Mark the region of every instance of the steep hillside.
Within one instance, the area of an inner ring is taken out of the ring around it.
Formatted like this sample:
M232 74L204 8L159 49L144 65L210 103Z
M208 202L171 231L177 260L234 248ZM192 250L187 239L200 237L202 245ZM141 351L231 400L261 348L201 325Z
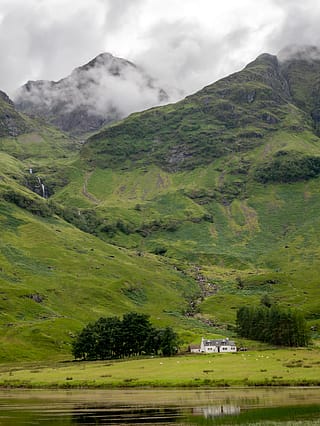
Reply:
M37 119L32 119L24 114L17 111L14 104L4 92L0 92L0 151L13 156L18 159L25 162L27 168L43 163L50 163L58 161L62 159L72 158L79 150L79 144L73 139L61 132Z
M0 91L0 137L7 136L15 137L32 130L31 129L31 126L23 116L16 111L13 103L8 96L4 92Z
M306 46L303 50L298 50L295 48L289 48L285 49L279 53L281 67L281 71L287 81L291 96L297 106L310 114L315 132L319 137L320 129L320 51L317 47L311 46Z
M15 103L18 109L32 116L40 117L64 131L77 135L88 133L99 129L106 124L120 119L134 111L141 110L168 101L168 96L164 90L158 87L151 77L146 74L144 70L130 62L120 58L115 57L108 53L102 53L85 65L75 69L69 76L56 82L50 81L30 81L20 88L15 98Z
M281 132L284 146L287 139L301 135L302 139L313 137L311 124L307 112L298 108L290 94L288 83L284 77L276 57L264 53L242 71L225 78L176 104L152 109L139 114L134 114L124 121L113 125L90 138L84 147L82 154L91 164L101 167L123 167L131 164L140 165L155 164L162 168L170 171L187 170L210 163L216 159L232 155L242 155L273 141Z
M197 289L193 281L162 260L150 255L141 256L137 253L128 251L109 245L94 237L82 232L55 216L40 216L37 212L29 213L0 197L1 240L0 261L0 297L1 361L42 359L59 355L70 357L70 346L73 334L91 320L95 320L101 316L118 315L130 311L144 312L152 315L152 321L160 325L171 324L187 334L189 339L193 339L192 333L201 333L201 325L184 318L183 310L187 308L187 300L197 293Z
M56 130L30 119L15 111L9 99L3 94L3 111L10 119L10 126L4 129L0 144L0 161L0 329L1 361L28 360L69 357L72 338L88 321L97 319L101 316L118 315L131 311L144 312L151 315L152 321L159 326L170 324L179 330L187 343L205 330L213 332L207 325L186 316L191 301L199 296L199 288L190 271L174 262L159 258L154 255L134 250L130 251L110 245L93 235L95 220L94 212L69 207L65 199L60 204L51 199L53 194L73 179L74 174L78 172L74 142ZM19 133L12 134L12 128L19 129Z
M90 138L83 147L81 169L71 183L55 196L57 200L68 199L68 203L96 213L97 220L95 230L101 238L119 245L189 262L199 267L200 282L212 285L204 291L208 296L200 307L200 313L214 323L233 322L236 308L241 303L257 303L265 293L278 303L301 308L314 323L319 322L318 295L318 218L316 213L320 207L318 178L320 171L320 143L314 123L314 104L302 104L300 92L307 99L317 86L317 60L296 57L279 62L275 56L263 54L241 71L217 82L178 103L131 115L128 119L108 127ZM307 72L315 74L313 79L304 77Z

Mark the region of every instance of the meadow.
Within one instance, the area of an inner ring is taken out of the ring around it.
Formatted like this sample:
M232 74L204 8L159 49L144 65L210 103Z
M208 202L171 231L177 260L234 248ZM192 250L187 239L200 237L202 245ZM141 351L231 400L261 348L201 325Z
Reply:
M319 359L320 351L317 347L306 349L276 349L242 352L231 354L197 355L184 355L167 358L152 357L112 361L78 362L67 361L48 364L44 363L30 363L8 364L0 366L0 386L4 388L19 387L30 388L98 388L147 387L201 387L258 386L320 386L320 363Z

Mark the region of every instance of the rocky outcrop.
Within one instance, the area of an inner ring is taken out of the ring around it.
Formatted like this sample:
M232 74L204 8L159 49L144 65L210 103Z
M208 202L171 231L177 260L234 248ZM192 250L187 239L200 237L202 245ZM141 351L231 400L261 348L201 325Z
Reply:
M14 105L10 98L4 92L0 91L0 137L4 137L8 136L15 137L27 132L30 131L30 127L22 115L15 110Z

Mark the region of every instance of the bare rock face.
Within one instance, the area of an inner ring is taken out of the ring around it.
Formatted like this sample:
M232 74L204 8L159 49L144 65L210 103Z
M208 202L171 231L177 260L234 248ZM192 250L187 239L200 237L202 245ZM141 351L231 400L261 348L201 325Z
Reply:
M18 90L15 100L17 109L30 115L40 117L64 131L79 135L95 131L99 129L104 125L125 117L133 112L145 109L168 101L168 96L164 90L157 86L153 79L144 72L141 68L126 60L115 57L108 53L102 53L85 65L75 69L69 76L57 82L40 80L28 82Z
M27 123L23 116L15 110L14 105L10 98L4 92L0 91L0 137L10 136L15 137L28 131L30 131L30 127Z

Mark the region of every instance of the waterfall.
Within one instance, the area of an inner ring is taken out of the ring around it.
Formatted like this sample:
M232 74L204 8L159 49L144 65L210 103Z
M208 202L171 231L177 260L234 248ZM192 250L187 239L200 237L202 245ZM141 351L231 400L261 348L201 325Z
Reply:
M42 194L43 198L46 198L45 185L42 183L41 182Z
M46 194L46 190L45 186L41 180L41 179L38 175L37 177L39 185L41 188L41 190L42 194L41 194L43 198L47 198Z

